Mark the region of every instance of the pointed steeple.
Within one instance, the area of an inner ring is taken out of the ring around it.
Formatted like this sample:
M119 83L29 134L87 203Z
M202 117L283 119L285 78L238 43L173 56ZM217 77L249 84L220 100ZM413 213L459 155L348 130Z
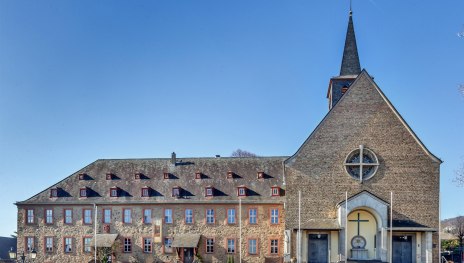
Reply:
M348 25L345 43L342 62L340 73L340 76L355 75L360 74L361 70L358 52L357 47L355 34L352 16L352 11L350 10L349 20Z

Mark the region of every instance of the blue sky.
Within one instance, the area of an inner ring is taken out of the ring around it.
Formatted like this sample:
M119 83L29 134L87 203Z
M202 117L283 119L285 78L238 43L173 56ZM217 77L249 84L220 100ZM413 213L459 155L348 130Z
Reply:
M326 94L329 77L338 75L347 23L349 2L340 0L308 1L241 0L229 1L206 0L100 1L48 1L14 1L0 0L0 207L0 236L10 235L16 230L16 208L13 203L30 197L97 159L104 158L131 158L168 157L173 150L181 157L227 155L239 148L265 156L292 155L327 112ZM444 161L441 171L442 215L446 218L464 214L464 189L452 184L453 173L464 161L464 97L459 95L457 85L464 82L464 39L457 36L464 24L462 0L437 1L425 0L389 1L373 0L367 1L353 0L354 19L362 68L366 68L408 123L430 150Z

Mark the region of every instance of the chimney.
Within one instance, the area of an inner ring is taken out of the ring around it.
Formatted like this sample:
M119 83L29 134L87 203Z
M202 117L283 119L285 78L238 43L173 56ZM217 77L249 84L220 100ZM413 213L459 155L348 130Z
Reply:
M176 164L176 153L174 152L172 152L171 157L171 164L174 165Z

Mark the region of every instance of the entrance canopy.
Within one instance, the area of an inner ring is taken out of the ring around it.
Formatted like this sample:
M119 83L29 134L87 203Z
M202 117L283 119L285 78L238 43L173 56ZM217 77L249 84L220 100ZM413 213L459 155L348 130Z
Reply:
M200 238L201 235L199 234L178 234L180 235L175 235L172 243L172 247L179 248L196 248L198 245Z
M118 235L119 234L96 234L96 246L99 247L112 247L112 246ZM90 244L95 245L95 235L91 240Z

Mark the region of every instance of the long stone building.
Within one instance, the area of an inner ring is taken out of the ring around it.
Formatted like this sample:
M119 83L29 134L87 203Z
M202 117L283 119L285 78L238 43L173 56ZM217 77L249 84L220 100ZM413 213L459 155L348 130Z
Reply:
M201 158L177 158L173 152L171 158L145 159L98 160L27 200L18 203L18 250L37 250L38 262L89 262L94 260L95 249L98 260L109 259L115 262L192 262L195 257L203 262L240 262L300 262L311 263L355 261L416 263L425 262L438 262L438 249L440 160L426 148L366 71L361 69L357 48L352 16L350 12L340 75L330 79L328 91L329 112L294 155L281 157Z

